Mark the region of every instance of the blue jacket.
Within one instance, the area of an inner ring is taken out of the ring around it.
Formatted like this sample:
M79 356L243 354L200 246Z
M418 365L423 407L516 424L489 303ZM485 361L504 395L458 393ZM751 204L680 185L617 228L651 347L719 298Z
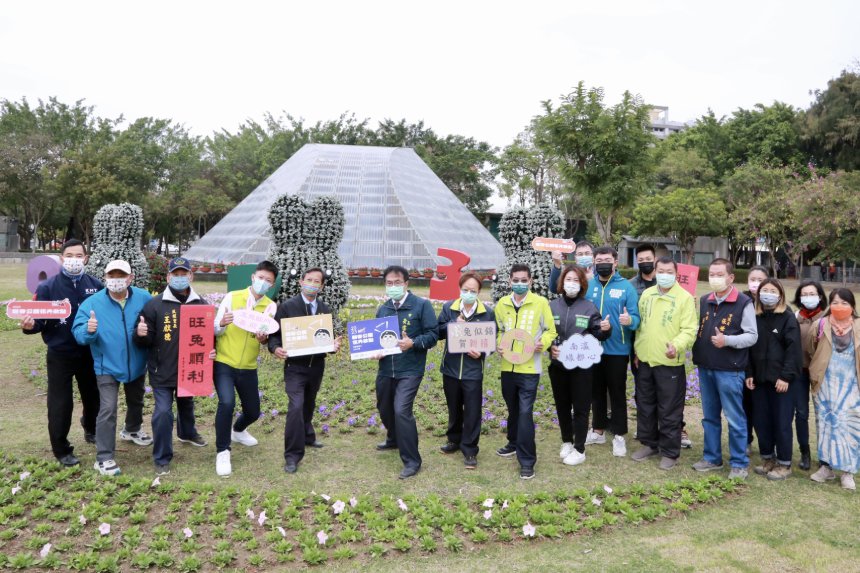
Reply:
M35 300L42 301L51 301L68 299L71 305L71 313L69 319L37 319L33 330L23 332L29 334L41 333L43 340L50 351L65 354L74 355L86 350L81 348L72 334L72 323L80 305L87 298L104 288L102 282L93 276L84 273L78 281L73 281L62 272L41 283L37 288Z
M124 308L111 298L106 288L90 297L81 304L75 317L72 329L76 341L82 345L89 345L93 356L96 375L110 375L119 382L125 383L138 379L146 373L147 350L133 344L132 337L138 320L138 316L144 306L152 297L147 291L136 287L130 287L128 297ZM87 333L87 324L92 310L99 325L95 333Z
M436 314L429 300L419 297L409 292L403 301L399 309L395 310L393 301L389 299L377 309L376 318L380 318L397 315L400 331L406 330L407 336L413 340L413 347L405 352L383 357L379 362L379 374L390 377L398 378L410 376L424 376L427 350L435 346L438 340L438 326Z
M606 355L631 355L633 340L632 332L639 328L640 316L638 308L638 294L633 285L616 272L609 280L605 287L596 275L589 281L586 298L596 306L602 319L609 315L611 326L611 337L602 343ZM631 324L627 326L622 326L619 317L625 307L631 319Z

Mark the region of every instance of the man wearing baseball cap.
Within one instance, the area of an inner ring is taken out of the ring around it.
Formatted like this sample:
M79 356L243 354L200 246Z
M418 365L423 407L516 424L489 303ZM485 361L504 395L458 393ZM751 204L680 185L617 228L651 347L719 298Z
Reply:
M177 436L180 442L202 447L208 444L196 429L193 397L177 397L177 386L180 332L180 305L207 304L191 287L193 276L189 260L182 257L171 259L168 265L167 286L164 291L147 302L138 318L133 337L135 344L148 349L148 364L149 379L155 400L155 405L152 417L153 443L153 456L156 473L161 476L169 473L169 464L173 456L173 429L174 425L173 404L175 398L177 413Z
M123 260L113 260L106 266L104 280L105 288L83 301L76 314L72 329L73 335L79 344L90 347L94 361L96 377L100 395L100 407L97 419L95 436L97 453L94 467L101 475L118 475L121 471L115 460L116 429L119 385L124 389L127 408L124 427L120 434L121 439L143 446L151 445L152 439L142 430L145 374L146 370L146 351L132 343L132 337L139 313L152 297L146 290L131 286L134 276L130 264Z

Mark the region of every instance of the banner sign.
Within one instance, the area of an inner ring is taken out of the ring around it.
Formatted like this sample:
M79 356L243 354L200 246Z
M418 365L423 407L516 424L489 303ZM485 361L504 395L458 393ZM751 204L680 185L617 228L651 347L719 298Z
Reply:
M455 322L447 323L447 352L454 354L475 351L489 354L496 349L496 322Z
M333 320L331 314L301 316L281 319L281 326L282 346L287 352L289 357L334 352Z
M677 280L679 284L695 298L699 272L700 270L698 266L680 263L677 263Z
M179 351L177 390L177 397L202 396L209 396L214 391L213 380L213 368L214 362L209 356L214 347L214 321L216 310L215 306L203 305L184 305L180 305Z
M575 251L575 243L572 239L535 237L530 244L535 251L545 251L549 252L554 251L559 251L563 253L571 253Z
M506 331L503 335L500 342L500 349L504 350L504 359L513 364L522 364L531 359L534 353L536 344L533 336L527 330L517 328Z
M8 302L6 309L6 316L11 319L21 320L28 316L37 319L67 319L71 314L71 305L68 299L57 301L17 301L13 299Z
M278 323L271 317L263 313L248 309L237 309L232 311L233 315L233 324L238 327L253 334L261 333L270 334L276 332L279 328Z
M397 316L392 316L348 323L347 330L349 338L351 360L370 358L380 354L384 355L399 354L401 350L397 344L400 339L399 325Z
M566 369L571 370L575 368L587 369L595 364L600 362L603 351L603 347L597 339L590 334L574 334L564 341L559 348L560 352L559 359Z

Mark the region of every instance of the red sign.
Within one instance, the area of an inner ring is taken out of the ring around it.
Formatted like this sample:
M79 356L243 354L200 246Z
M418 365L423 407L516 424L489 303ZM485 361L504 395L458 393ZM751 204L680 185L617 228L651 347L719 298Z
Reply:
M437 266L437 273L443 273L447 276L444 280L435 278L431 279L429 297L434 300L451 300L459 298L460 294L459 283L462 269L469 264L471 258L466 254L459 251L440 247L437 251L437 255L449 259L451 264Z
M677 282L695 298L699 272L699 267L693 265L678 263L677 268Z
M181 305L180 310L178 381L177 392L177 397L202 396L208 396L214 391L213 380L213 361L209 356L214 347L214 319L216 311L215 306L203 305Z
M6 316L11 319L21 320L28 316L37 319L67 319L71 314L71 306L68 300L56 301L15 301L14 299L8 302L6 309Z
M535 237L530 244L535 251L559 251L563 253L571 253L575 251L576 244L572 239Z

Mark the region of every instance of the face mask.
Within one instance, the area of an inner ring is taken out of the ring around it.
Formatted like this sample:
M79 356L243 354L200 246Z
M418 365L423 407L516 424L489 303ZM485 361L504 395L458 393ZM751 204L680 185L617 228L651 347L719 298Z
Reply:
M801 303L806 309L811 310L818 308L820 304L820 297L817 295L813 295L809 296L802 296L800 299Z
M128 287L126 283L127 279L123 278L107 278L105 282L105 286L109 291L117 294L126 291Z
M461 291L461 299L466 305L470 305L474 304L477 299L477 294L469 291Z
M301 288L304 294L308 296L316 296L322 288L319 286L307 284L301 284Z
M571 298L575 298L581 290L580 283L566 282L563 285L564 290L566 295Z
M852 310L850 306L831 306L830 313L835 319L839 321L843 321L849 318L852 314Z
M172 276L168 278L168 283L171 288L177 291L184 291L189 287L190 283L188 276Z
M754 294L757 293L759 286L761 283L761 281L751 281L749 282L748 283L748 288L750 292Z
M639 269L641 274L645 275L650 274L654 271L655 265L654 263L647 262L639 264Z
M80 258L64 258L62 265L64 270L68 273L72 275L77 275L82 273L84 268L84 260Z
M515 294L520 295L527 293L529 289L529 285L526 283L516 283L512 285L512 290Z
M576 261L577 265L587 268L593 264L593 257L589 255L587 256L582 256L576 257Z
M664 289L668 289L674 284L675 280L675 274L658 273L656 276L656 281L659 287Z
M709 277L709 285L711 289L715 292L722 292L726 290L727 284L725 277Z
M272 283L268 281L261 279L254 279L252 283L252 288L254 292L258 295L263 295L272 287Z
M613 263L595 263L595 269L598 275L602 278L606 278L612 275L613 271Z
M398 285L394 286L386 286L386 295L390 298L394 300L399 300L403 297L405 290L404 285Z
M770 307L776 306L780 298L781 295L767 292L763 292L758 295L761 302L763 306Z

